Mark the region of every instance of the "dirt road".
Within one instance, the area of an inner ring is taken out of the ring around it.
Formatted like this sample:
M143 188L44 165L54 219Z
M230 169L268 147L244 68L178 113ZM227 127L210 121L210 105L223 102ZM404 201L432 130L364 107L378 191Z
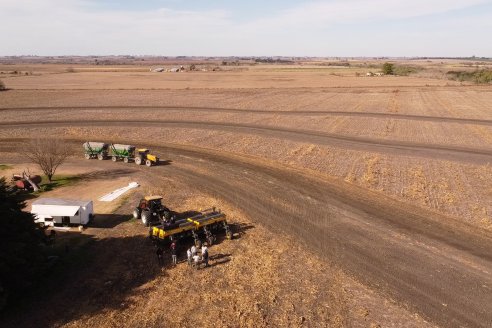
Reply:
M256 124L247 124L176 120L146 120L142 121L128 120L94 120L90 119L85 121L75 120L49 120L0 122L0 126L4 128L38 127L99 126L109 126L156 127L189 128L237 132L302 142L333 146L350 149L368 151L398 155L414 156L428 158L436 158L474 164L488 164L492 162L492 150L487 148L475 148L411 142L367 138L297 129L293 129Z
M73 106L69 107L32 107L0 108L0 112L4 111L25 112L30 112L34 111L37 115L46 112L58 111L62 112L78 110L98 110L106 112L110 111L133 110L137 111L140 110L165 111L178 110L184 113L188 112L205 113L222 113L245 114L270 114L284 116L339 116L354 117L383 118L429 122L438 122L492 126L492 120L436 116L420 115L396 114L392 113L344 111L326 110L268 110L225 108L184 107L176 106L86 106L76 107Z

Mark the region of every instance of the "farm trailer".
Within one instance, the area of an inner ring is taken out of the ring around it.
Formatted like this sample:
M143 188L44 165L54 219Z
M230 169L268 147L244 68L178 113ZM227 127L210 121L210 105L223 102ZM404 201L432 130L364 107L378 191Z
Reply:
M148 167L159 164L159 158L155 155L151 154L149 149L142 148L138 149L134 145L113 144L109 144L98 142L87 142L83 144L85 151L85 158L90 159L96 157L101 160L111 157L112 161L122 160L126 163L133 161L138 165L144 164Z
M87 159L98 158L99 160L103 160L107 158L108 154L109 144L100 142L88 142L90 141L83 143L83 147L85 152L85 158Z

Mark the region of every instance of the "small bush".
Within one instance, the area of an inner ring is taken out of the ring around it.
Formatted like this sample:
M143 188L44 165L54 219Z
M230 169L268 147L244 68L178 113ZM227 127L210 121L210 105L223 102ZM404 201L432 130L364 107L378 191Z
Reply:
M394 65L390 63L387 62L383 64L382 69L383 73L386 75L392 75L394 74L393 69L394 69Z
M0 80L0 91L4 91L7 90L7 89L3 81Z
M67 69L66 67L66 72L69 73L74 73L75 71L76 70L72 67L68 67Z

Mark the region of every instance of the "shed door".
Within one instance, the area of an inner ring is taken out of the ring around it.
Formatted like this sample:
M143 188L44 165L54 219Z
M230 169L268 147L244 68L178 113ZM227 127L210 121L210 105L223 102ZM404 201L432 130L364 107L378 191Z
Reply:
M63 216L62 219L62 225L69 225L70 223L70 217L66 216Z

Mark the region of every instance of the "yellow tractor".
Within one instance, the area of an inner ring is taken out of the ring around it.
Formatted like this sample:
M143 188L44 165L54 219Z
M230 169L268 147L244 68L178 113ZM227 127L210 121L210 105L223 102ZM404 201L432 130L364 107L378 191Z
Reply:
M155 155L150 154L150 150L148 149L136 149L135 152L135 163L138 165L144 164L149 167L153 165L157 165L159 162L159 158Z

